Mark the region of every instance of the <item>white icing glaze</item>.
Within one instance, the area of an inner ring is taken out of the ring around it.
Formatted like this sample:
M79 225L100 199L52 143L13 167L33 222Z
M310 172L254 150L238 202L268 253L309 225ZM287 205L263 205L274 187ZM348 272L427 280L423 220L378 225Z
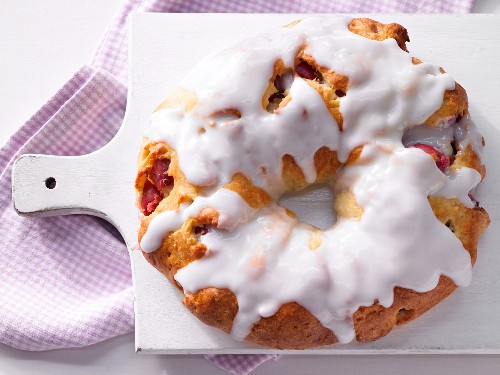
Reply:
M436 146L449 155L453 130L444 122L439 129L431 130L419 125L440 107L445 90L454 89L455 81L431 64L412 65L410 56L399 48L393 39L380 42L366 39L350 32L347 28L350 18L342 16L304 19L294 27L280 29L246 40L233 47L214 53L202 61L181 84L198 96L198 104L188 113L179 108L161 110L154 114L146 136L155 141L166 141L176 149L182 171L190 182L203 187L203 194L189 206L181 206L177 211L161 213L152 220L141 244L143 251L155 251L167 233L180 228L186 218L194 216L207 206L220 211L219 226L199 238L211 254L180 269L174 277L189 294L206 287L228 288L236 295L239 308L231 333L243 340L258 318L273 315L282 304L295 301L305 307L336 335L342 343L354 339L352 315L359 307L372 305L376 299L386 308L393 303L393 288L399 286L422 292L434 289L441 275L449 276L457 285L464 286L470 282L471 266L469 254L449 229L437 220L427 200L428 195L456 196L468 205L467 193L478 182L475 173L465 169L447 177L435 165L432 157L418 149L403 147L402 136L407 146L421 142ZM345 161L353 148L365 145L357 162L341 168L333 190L351 189L364 212L359 220L339 217L332 227L322 231L287 215L286 210L275 203L257 212L235 193L219 188L239 171L276 198L283 193L281 156L288 154L294 157L308 182L315 181L314 154L322 146L337 150L341 161ZM281 58L287 67L293 67L295 54L303 47L323 66L350 77L347 93L340 101L344 130L341 134L319 95L301 77L295 77L289 90L291 101L278 112L269 113L262 108L262 96L272 76L274 63ZM463 142L475 142L476 136L463 136ZM241 116L227 115L228 109L237 110ZM312 235L317 241L313 251L310 246ZM473 134L469 126L462 131Z
M141 240L140 246L143 251L148 253L157 250L161 245L163 238L170 232L175 231L180 228L187 217L185 214L188 205L181 205L177 211L166 211L159 214L152 220L148 227L148 229Z
M219 218L217 227L223 230L231 231L235 229L240 223L247 222L256 210L250 207L238 194L231 190L222 188L217 191L209 197L198 196L191 204L183 204L175 211L166 211L159 214L151 221L147 231L141 240L140 245L141 249L145 252L153 252L159 248L163 239L167 233L178 230L189 217L193 218L205 208L212 208L219 212Z
M469 192L473 190L478 185L481 180L481 176L479 172L471 168L464 167L457 170L450 170L447 174L446 182L444 186L436 192L433 195L459 199L466 207L473 208L474 204L469 195Z
M377 299L382 306L389 307L393 301L393 287L400 286L422 292L435 288L441 274L449 276L459 285L468 285L471 274L470 256L456 237L437 220L427 201L427 194L433 192L442 185L444 178L430 158L419 150L402 148L388 152L387 145L370 145L365 146L358 164L345 169L339 180L340 188L347 181L355 180L353 190L360 205L365 211L360 221L342 218L331 228L322 232L322 244L313 252L308 246L310 235L314 228L289 217L283 208L274 206L261 210L256 218L230 234L217 230L201 237L201 242L212 250L210 257L192 263L177 272L175 278L189 294L209 285L232 290L237 295L239 308L232 332L236 338L243 339L259 316L272 316L283 303L295 301L306 308L319 319L324 326L330 328L341 342L349 342L355 337L350 316L361 306L369 306ZM398 210L386 209L390 205L397 206ZM406 194L401 194L401 189L408 189ZM416 206L424 209L413 210ZM374 163L364 163L374 159Z
M459 152L464 150L469 145L471 145L483 164L485 163L486 159L484 150L483 139L482 135L480 134L474 121L467 115L462 118L454 128L454 139L458 142L459 148Z
M327 18L306 18L292 28L281 28L260 36L248 39L234 46L214 54L201 61L180 85L198 96L198 105L186 114L177 109L162 109L152 116L150 129L146 134L151 140L166 141L177 150L181 168L190 182L198 186L223 185L238 171L252 178L254 184L262 187L275 197L282 193L281 176L281 157L285 154L292 155L302 169L309 183L316 175L312 158L319 145L338 150L340 160L345 162L351 150L375 138L394 136L399 141L403 129L421 123L440 107L445 90L455 88L455 82L449 74L441 74L437 66L425 63L414 65L409 54L401 50L393 38L380 42L367 39L351 32L346 28L351 18L342 16L331 16ZM303 45L319 64L349 77L348 93L339 101L344 120L344 131L340 143L336 124L319 95L300 78L296 77L290 89L291 102L278 113L271 114L262 109L261 99L272 75L275 61L281 59L286 66L292 67L296 53ZM210 125L213 115L229 109L238 109L241 119Z
M437 148L444 154L449 157L454 153L451 144L454 138L454 127L452 126L434 128L424 125L420 125L408 129L404 132L402 140L405 147L409 147L416 144L423 143Z
M266 112L261 108L260 97L256 94L255 98L260 106L256 115L255 109L238 106L234 103L230 108L239 108L242 118L227 122L222 121L210 127L205 118L195 110L184 114L178 109L167 109L156 112L152 117L152 129L148 134L149 138L156 140L165 139L177 148L181 168L189 180L195 184L205 186L229 181L236 172L241 172L252 178L255 185L264 187L272 196L279 196L283 191L283 187L281 175L283 155L288 154L293 156L303 171L308 182L314 182L316 175L314 164L314 153L324 145L332 149L338 149L339 131L337 125L331 116L318 93L300 78L296 78L289 91L292 101L280 112L273 114ZM216 107L207 112L214 113L218 111ZM205 132L200 135L199 128L204 128ZM175 121L181 117L182 121Z

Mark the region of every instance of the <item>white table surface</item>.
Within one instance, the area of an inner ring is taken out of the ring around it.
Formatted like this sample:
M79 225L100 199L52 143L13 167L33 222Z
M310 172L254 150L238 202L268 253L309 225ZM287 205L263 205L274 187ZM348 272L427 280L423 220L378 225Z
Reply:
M81 65L89 61L103 33L121 4L123 0L0 0L0 115L0 145L50 97L73 73ZM190 374L226 374L207 363L203 356L148 356L134 354L134 334L128 334L89 347L38 353L20 351L0 344L0 375L31 374L82 374L107 375L117 373L125 375L134 374L158 374L167 375ZM252 373L256 375L285 373L289 375L311 373L356 374L430 374L470 374L477 372L496 375L500 369L500 355L419 355L397 356L386 355L382 356L318 356L308 359L304 356L285 356L260 367ZM500 13L500 0L475 0L474 13Z

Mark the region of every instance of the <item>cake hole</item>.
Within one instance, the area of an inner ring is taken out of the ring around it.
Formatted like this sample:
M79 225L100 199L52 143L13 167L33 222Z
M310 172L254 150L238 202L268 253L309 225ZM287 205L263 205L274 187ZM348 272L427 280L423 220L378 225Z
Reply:
M323 83L323 78L320 72L318 72L316 68L315 68L305 61L301 60L297 65L295 69L298 75L303 78L305 79L312 80L316 80L321 83L322 81Z
M208 233L210 229L207 225L202 225L200 226L195 226L193 229L193 233L196 235L200 235L200 236L204 235Z
M294 78L293 72L290 68L281 75L276 76L273 83L277 91L270 95L268 99L268 104L265 109L270 113L274 113L279 107L281 103L285 98L293 82Z
M56 182L55 178L51 177L50 177L45 180L45 184L46 188L53 190L56 186Z
M272 113L276 110L277 110L280 104L284 98L284 94L278 92L271 95L268 100L268 104L266 108L266 111Z
M445 224L453 233L455 229L453 224L451 220L448 220Z
M406 323L414 318L415 312L413 309L409 309L401 308L398 312L396 316L396 325L401 325Z
M335 92L335 93L337 96L338 97L343 97L347 94L342 90L338 89Z
M295 192L288 192L281 196L278 202L280 205L294 212L299 219L320 229L324 230L332 226L336 221L336 215L333 206L335 195L330 186L326 184L314 184L303 190Z
M287 90L289 90L292 85L294 79L293 72L290 68L283 73L283 74L276 77L274 81L274 85L278 92L283 93Z
M225 125L237 120L241 118L241 114L240 111L234 108L229 108L217 112L212 114L212 119L219 125Z

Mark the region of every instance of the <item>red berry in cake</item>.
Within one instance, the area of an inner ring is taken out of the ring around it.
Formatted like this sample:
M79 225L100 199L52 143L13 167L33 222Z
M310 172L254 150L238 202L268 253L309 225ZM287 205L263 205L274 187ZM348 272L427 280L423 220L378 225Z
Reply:
M449 167L450 163L450 162L449 158L445 155L438 149L435 147L428 145L418 143L420 144L415 144L412 146L422 150L428 154L432 156L435 161L437 167L443 172Z

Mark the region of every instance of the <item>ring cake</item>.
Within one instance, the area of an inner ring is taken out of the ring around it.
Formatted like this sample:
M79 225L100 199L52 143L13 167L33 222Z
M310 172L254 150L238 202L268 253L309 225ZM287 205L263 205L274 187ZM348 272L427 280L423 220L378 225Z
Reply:
M382 24L371 19L332 16L307 18L254 37L213 53L200 62L153 114L141 148L136 186L141 217L138 241L146 259L184 293L184 305L203 322L226 331L236 338L275 348L299 349L350 341L370 342L388 334L396 326L406 323L433 307L458 287L469 285L479 238L490 222L487 213L474 198L473 191L484 177L484 140L469 117L466 91L440 67L412 58L405 47L409 39L405 28L397 24ZM328 183L334 192L335 223L325 231L299 220L294 213L276 203L283 193L300 190L315 183Z

